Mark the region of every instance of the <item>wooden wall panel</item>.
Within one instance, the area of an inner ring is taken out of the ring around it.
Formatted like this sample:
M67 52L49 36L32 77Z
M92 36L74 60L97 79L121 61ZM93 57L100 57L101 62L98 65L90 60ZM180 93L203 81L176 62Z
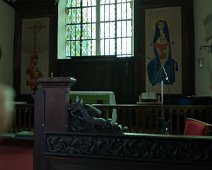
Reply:
M20 60L21 52L20 54L21 32L21 23L23 18L43 17L50 16L50 32L51 32L49 48L49 73L53 72L55 76L72 76L76 78L77 82L73 87L74 90L111 90L115 92L117 101L119 103L136 103L139 94L145 90L145 56L144 23L144 12L145 8L152 8L168 6L182 6L183 24L183 66L184 71L182 89L183 87L183 95L193 95L195 90L194 83L194 45L193 22L193 5L192 0L135 0L135 21L134 25L135 29L134 31L135 39L135 56L132 58L120 59L116 58L104 59L90 59L82 60L78 59L64 60L57 60L57 5L54 0L18 0L16 4L15 40L14 49L14 84L17 94L17 99L27 99L27 96L20 94ZM173 98L178 97L180 96L173 96Z
M108 91L112 91L115 93L117 102L120 103L134 102L134 59L132 58L126 58L118 59L116 58L104 59L85 59L57 60L57 68L54 69L54 76L71 76L76 77L77 81L72 89L75 90Z

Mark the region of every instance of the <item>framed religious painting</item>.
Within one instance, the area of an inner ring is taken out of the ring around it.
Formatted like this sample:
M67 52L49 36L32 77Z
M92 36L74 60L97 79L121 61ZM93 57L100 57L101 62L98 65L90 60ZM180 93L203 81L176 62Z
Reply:
M182 29L181 14L181 6L176 6L172 7L168 7L156 8L145 9L145 56L146 82L145 86L147 92L152 92L161 93L162 89L164 93L171 94L169 93L176 94L182 94L182 36L182 32L181 27Z
M21 60L21 81L20 90L21 94L33 94L37 88L38 84L37 80L41 77L46 76L48 76L49 68L49 20L48 16L43 18L23 19L22 22L22 27Z

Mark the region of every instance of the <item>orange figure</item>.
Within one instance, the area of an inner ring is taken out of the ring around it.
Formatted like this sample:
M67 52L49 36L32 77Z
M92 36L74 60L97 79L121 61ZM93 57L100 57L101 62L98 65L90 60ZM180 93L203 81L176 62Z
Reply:
M29 78L26 82L26 85L30 87L31 90L36 90L38 86L38 84L37 80L41 77L43 76L43 75L39 69L38 71L37 64L38 56L36 54L32 54L32 56L31 56L29 65L26 71L26 72L29 76Z

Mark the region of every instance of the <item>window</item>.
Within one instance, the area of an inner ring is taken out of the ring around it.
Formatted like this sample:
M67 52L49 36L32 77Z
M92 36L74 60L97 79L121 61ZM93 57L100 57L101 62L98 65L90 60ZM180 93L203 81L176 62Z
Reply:
M107 56L128 57L132 57L133 45L132 30L133 16L132 18L133 7L132 0L67 0L65 6L66 23L65 30L65 57L68 58L76 57L93 56Z

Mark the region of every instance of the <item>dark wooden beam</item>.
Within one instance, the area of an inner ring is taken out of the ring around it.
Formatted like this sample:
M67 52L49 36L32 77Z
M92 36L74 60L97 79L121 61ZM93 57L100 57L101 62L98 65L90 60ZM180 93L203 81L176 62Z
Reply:
M17 0L3 0L4 2L13 7L15 7L14 4L14 2Z

